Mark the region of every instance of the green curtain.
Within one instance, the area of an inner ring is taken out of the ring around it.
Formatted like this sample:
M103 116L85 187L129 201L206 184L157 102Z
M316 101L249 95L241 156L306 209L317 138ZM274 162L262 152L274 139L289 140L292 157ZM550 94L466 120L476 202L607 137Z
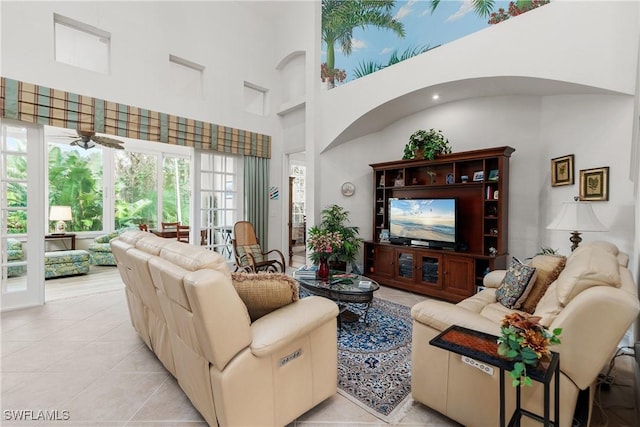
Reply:
M258 238L264 251L268 251L268 220L269 190L268 186L269 178L269 159L250 156L244 156L244 183L245 205L246 220L253 224Z

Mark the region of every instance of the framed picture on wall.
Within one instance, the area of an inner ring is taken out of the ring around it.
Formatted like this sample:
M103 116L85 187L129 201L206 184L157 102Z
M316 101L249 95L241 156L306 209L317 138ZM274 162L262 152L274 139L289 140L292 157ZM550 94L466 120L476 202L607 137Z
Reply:
M574 185L574 154L564 156L551 159L551 184L553 187L557 186L570 185Z
M609 201L609 196L608 192L609 188L609 167L601 167L590 169L580 170L580 200L585 201Z

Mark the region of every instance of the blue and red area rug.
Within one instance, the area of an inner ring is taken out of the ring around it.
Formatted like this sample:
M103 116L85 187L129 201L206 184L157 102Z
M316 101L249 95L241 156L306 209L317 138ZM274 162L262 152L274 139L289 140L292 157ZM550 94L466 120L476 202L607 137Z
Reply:
M387 422L393 422L404 416L411 404L411 341L412 325L409 307L375 298L366 318L366 325L362 320L351 323L343 323L338 336L338 387L341 394L379 418Z

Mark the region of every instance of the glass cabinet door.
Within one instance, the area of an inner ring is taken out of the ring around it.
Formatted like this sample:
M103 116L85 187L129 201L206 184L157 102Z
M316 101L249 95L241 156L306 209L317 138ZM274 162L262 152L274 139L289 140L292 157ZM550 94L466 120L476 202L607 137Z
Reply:
M423 284L427 284L429 287L441 289L442 288L441 271L442 262L441 256L428 254L430 255L419 255L419 266L420 274L418 280Z
M414 265L415 255L414 251L396 250L396 279L400 280L405 279L410 281L414 281L415 277L415 270Z

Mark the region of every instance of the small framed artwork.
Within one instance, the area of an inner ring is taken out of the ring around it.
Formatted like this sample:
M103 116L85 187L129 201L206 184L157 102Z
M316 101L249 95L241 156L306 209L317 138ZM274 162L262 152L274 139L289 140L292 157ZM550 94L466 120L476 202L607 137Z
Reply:
M580 170L580 200L585 201L609 201L609 196L608 192L609 188L609 167L601 167L590 169Z
M448 184L452 184L456 181L455 180L453 173L448 173L446 176L446 183Z
M499 170L497 169L494 169L490 170L487 180L490 181L498 181L499 177Z
M573 154L551 159L551 184L553 187L557 186L570 185L574 185L574 155Z
M473 181L483 181L484 179L484 172L482 171L475 171L473 175Z
M380 241L383 242L388 242L390 238L389 231L388 229L382 229L380 235Z

